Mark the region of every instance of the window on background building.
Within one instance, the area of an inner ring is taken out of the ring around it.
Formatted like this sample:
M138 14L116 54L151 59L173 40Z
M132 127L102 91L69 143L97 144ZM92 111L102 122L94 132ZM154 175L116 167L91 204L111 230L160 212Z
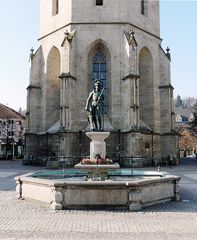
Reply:
M147 0L141 0L141 14L145 15L146 17L148 14L148 8L147 4L148 6Z
M103 5L103 0L96 0L96 5Z
M52 16L57 15L59 11L59 0L52 0Z
M104 89L104 113L106 113L107 107L107 102L108 102L107 98L108 86L106 76L107 72L106 65L106 57L101 50L97 50L94 56L93 61L93 65L92 84L94 87L94 82L96 79L101 81L103 85Z

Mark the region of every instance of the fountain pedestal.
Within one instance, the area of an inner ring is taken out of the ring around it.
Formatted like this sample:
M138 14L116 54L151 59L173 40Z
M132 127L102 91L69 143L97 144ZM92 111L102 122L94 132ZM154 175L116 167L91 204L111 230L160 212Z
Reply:
M102 164L98 164L98 162L93 163L89 164L84 164L80 163L75 165L74 167L80 170L81 173L87 173L87 175L88 179L97 180L105 180L108 178L108 174L109 170L120 168L119 164L115 163ZM105 139L111 134L108 132L86 132L86 135L92 140L90 143L90 158L91 160L95 159L96 160L98 155L99 155L101 159L106 159L106 146Z
M80 170L81 173L86 174L87 174L87 181L88 179L95 180L104 180L108 179L109 170L112 170L120 168L119 164L118 163L108 164L84 164L79 163L74 166L75 168Z
M111 134L108 132L86 132L86 134L92 141L90 143L90 159L95 159L97 154L99 154L101 158L105 159L106 157L106 144L104 140Z

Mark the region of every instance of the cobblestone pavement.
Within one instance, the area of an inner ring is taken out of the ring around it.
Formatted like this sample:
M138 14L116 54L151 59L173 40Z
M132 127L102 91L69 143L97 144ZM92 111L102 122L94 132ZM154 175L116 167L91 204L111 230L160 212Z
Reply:
M86 210L88 211L67 210L55 211L48 208L42 203L35 201L18 200L15 196L13 177L29 171L36 171L40 168L23 167L14 163L14 170L12 163L8 164L0 163L0 239L13 240L22 240L26 239L41 240L49 239L82 240L113 240L176 240L197 240L197 199L196 195L197 189L197 166L181 166L170 168L161 169L173 173L177 172L182 178L181 188L184 196L181 202L172 202L145 208L141 211L135 212L112 210Z

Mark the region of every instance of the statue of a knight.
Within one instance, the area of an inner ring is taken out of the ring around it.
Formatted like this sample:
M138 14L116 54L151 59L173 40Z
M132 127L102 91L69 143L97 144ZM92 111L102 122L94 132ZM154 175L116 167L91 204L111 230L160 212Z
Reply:
M88 119L89 124L92 131L98 131L102 130L102 112L103 108L104 96L103 91L104 93L104 89L102 86L102 82L98 80L95 80L94 84L95 86L93 90L94 91L91 91L86 102L86 105L85 110L87 111Z

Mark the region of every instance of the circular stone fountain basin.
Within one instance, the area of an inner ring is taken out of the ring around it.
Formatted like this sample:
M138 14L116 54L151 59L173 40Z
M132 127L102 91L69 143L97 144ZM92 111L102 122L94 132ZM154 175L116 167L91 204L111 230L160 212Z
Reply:
M108 177L105 181L93 181L93 179L87 180L87 174L89 173L82 172L78 169L67 169L63 171L54 171L31 173L24 175L15 178L17 184L16 191L19 198L39 200L48 204L53 209L57 210L75 208L77 209L82 208L119 208L128 209L132 211L139 210L143 207L166 201L176 200L176 201L180 200L179 186L178 185L180 178L179 176L169 175L163 172L149 171L144 171L129 169L119 169L109 170Z

